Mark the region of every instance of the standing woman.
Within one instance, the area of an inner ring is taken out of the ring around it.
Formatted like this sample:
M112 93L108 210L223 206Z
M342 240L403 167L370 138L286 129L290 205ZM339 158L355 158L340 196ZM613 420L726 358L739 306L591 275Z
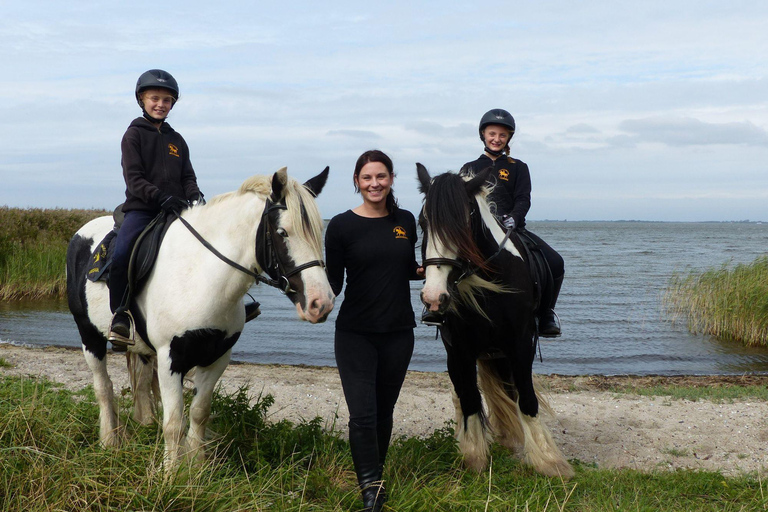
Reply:
M523 232L535 242L542 252L550 268L553 279L553 286L549 297L542 297L542 306L539 310L539 334L543 337L558 337L561 333L560 322L554 310L564 276L564 260L558 253L539 237L525 229L525 217L531 206L531 179L527 164L509 156L510 150L509 143L515 132L515 121L510 113L502 109L493 109L484 114L479 125L479 136L484 145L484 152L477 160L464 164L459 174L473 175L489 167L494 168L488 179L494 187L488 198L497 219L507 228Z
M380 150L364 152L357 160L353 178L355 190L361 194L363 202L360 206L335 216L328 225L326 232L326 261L329 280L334 293L338 296L342 289L346 270L346 285L345 296L336 321L335 342L335 357L349 411L349 439L352 456L366 511L380 511L386 499L382 478L383 467L392 432L394 407L399 395L413 351L415 321L411 304L409 280L421 279L424 271L415 260L416 224L413 214L398 207L392 189L394 176L392 160Z

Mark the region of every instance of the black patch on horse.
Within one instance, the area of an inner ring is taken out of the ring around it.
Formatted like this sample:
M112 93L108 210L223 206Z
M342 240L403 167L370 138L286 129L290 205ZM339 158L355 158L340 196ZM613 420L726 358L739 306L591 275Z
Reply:
M91 322L88 315L85 289L86 271L91 253L90 248L93 242L93 238L86 238L76 234L70 241L68 248L66 265L67 271L67 297L68 305L79 331L83 346L101 361L105 357L107 349L107 339Z
M185 332L183 335L172 338L170 346L171 372L184 375L195 366L206 367L214 363L226 352L234 346L241 333L237 332L226 338L226 332L218 329L198 329Z

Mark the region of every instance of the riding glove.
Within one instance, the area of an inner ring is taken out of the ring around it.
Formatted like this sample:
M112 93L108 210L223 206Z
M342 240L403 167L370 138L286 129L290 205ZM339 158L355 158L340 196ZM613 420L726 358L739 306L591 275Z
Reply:
M173 212L178 215L185 209L189 206L187 202L175 196L166 194L161 197L160 204L163 211L168 212Z
M203 196L202 192L198 194L196 194L189 200L189 204L194 207L195 206L201 206L206 204L206 202Z

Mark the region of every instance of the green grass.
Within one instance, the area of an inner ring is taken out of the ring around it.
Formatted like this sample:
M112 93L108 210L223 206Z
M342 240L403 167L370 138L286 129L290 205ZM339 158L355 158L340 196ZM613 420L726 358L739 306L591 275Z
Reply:
M348 445L339 435L323 430L318 419L295 424L285 421L270 423L266 419L273 402L268 395L253 401L245 388L229 395L216 394L211 428L217 435L211 447L209 461L202 465L183 465L175 474L164 478L160 468L162 442L158 426L141 427L129 421L130 395L119 399L121 420L126 424L125 444L119 449L101 449L97 442L98 413L91 388L78 392L67 391L48 381L14 377L0 379L0 510L32 512L56 510L141 511L335 511L358 510L360 506ZM489 470L479 475L463 468L456 448L451 427L444 427L425 439L403 438L394 441L384 476L391 492L387 510L410 511L530 511L684 510L711 511L768 510L768 487L756 476L725 477L716 472L605 470L573 461L577 475L569 482L542 477L523 466L505 450L494 445ZM677 449L670 449L669 456L677 456Z
M677 275L672 278L665 297L665 303L670 311L676 316L687 318L689 328L692 332L712 335L724 340L740 342L749 346L768 346L768 256L763 256L748 264L742 264L731 267L726 265L699 273L694 271L686 275Z
M89 220L110 213L102 210L32 209L21 209L2 206L0 210L0 300L30 298L63 297L65 293L65 265L67 244L76 231Z

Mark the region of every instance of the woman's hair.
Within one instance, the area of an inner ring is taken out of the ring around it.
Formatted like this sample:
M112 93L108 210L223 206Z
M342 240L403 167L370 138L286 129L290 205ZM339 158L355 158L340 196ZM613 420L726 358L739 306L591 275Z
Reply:
M356 192L360 192L356 179L357 179L363 167L367 164L373 162L382 163L387 169L391 177L394 177L393 164L391 159L386 154L379 150L370 150L363 153L358 159L355 166L353 178L354 187ZM386 205L387 211L391 214L399 207L394 196L394 191L391 187L386 198Z

